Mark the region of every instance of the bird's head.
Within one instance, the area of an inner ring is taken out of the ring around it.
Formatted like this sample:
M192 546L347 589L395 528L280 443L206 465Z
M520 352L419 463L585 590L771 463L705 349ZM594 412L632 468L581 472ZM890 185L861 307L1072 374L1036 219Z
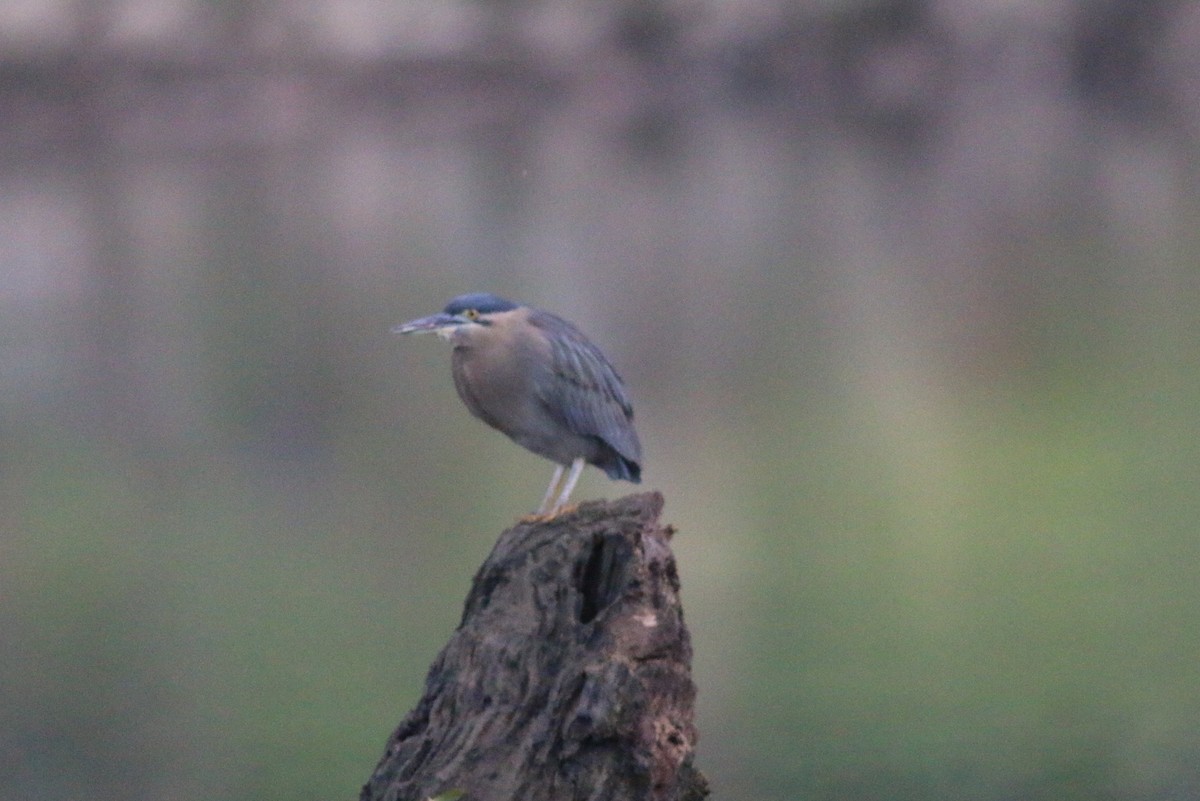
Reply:
M518 309L520 305L488 293L473 293L459 296L450 301L442 312L410 321L395 327L392 331L399 334L422 333L435 333L444 339L453 341L457 337L463 334L491 326L495 316Z

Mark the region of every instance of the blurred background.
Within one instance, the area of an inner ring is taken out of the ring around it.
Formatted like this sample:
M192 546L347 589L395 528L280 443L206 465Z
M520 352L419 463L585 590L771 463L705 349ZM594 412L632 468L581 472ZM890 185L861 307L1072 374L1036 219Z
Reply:
M695 652L701 766L719 799L1200 800L1200 4L1178 0L474 0L0 0L0 799L354 799L457 621L470 580L500 531L539 502L552 467L471 418L454 395L444 343L391 337L388 329L471 289L517 297L571 318L607 351L629 384L645 449L645 487L665 493ZM632 492L589 470L577 499Z

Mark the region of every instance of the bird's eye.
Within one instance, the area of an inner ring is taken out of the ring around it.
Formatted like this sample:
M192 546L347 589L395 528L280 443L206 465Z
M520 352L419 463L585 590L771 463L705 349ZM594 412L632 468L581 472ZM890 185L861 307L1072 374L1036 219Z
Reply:
M469 309L464 312L464 316L468 319L473 321L478 319L480 313L475 309Z

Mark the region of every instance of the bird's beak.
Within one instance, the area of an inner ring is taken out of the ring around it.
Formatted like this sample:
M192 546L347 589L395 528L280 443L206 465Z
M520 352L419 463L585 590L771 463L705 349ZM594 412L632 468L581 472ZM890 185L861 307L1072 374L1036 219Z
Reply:
M467 322L466 318L456 315L448 314L443 312L410 321L392 328L392 332L398 334L423 333L448 333Z

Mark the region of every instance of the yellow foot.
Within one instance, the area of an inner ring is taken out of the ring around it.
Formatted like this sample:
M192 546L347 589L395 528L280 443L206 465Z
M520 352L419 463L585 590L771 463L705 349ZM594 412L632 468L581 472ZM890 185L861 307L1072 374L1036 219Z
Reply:
M578 508L578 504L569 504L558 509L543 513L533 513L525 515L519 518L519 522L525 524L543 523L548 522L562 515L575 512Z

